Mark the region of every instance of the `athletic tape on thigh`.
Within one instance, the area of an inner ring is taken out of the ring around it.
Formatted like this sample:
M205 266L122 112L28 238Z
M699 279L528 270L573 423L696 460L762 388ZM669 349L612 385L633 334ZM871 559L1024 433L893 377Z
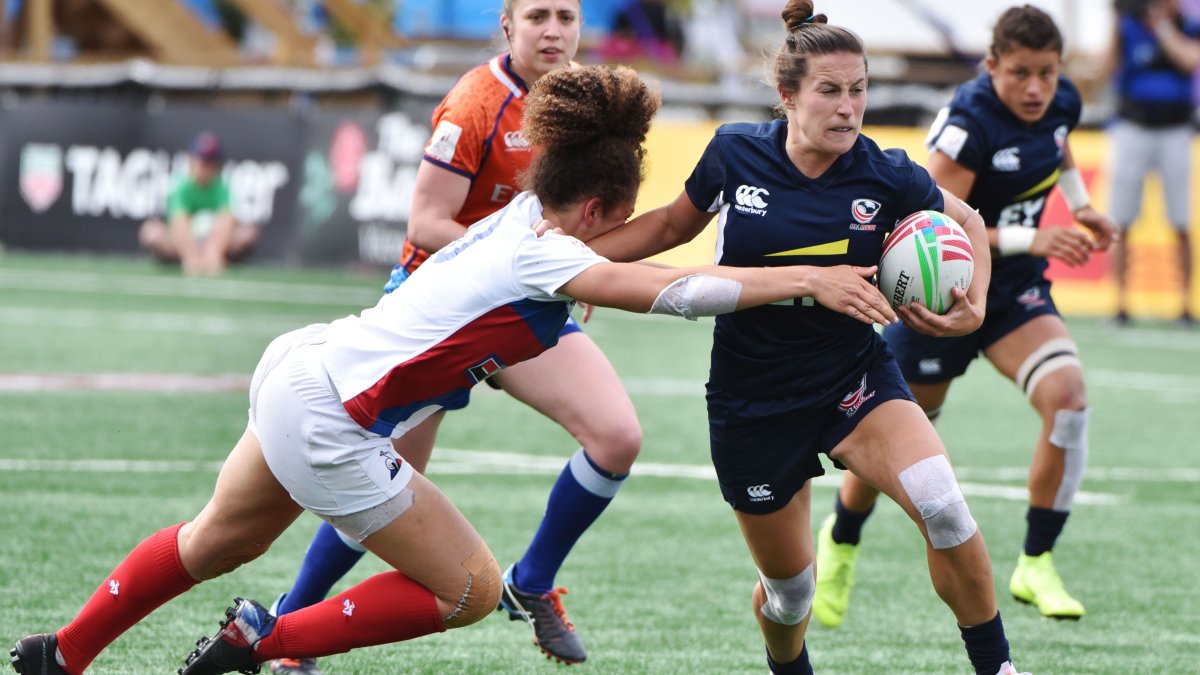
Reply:
M742 283L730 279L704 274L694 274L674 281L660 292L648 313L655 314L670 314L692 320L700 316L713 316L734 311L742 289Z
M815 591L814 565L810 563L800 574L787 579L771 579L759 572L760 579L765 591L766 600L760 611L769 620L775 623L792 626L801 623L809 613Z
M367 550L361 543L335 527L334 530L340 541L348 548L356 552L365 553Z
M1017 370L1016 381L1027 397L1031 397L1037 386L1044 377L1061 368L1069 366L1080 366L1075 343L1069 338L1063 338L1059 337L1048 340L1032 352L1022 363Z
M411 488L405 487L398 494L379 505L353 514L334 516L318 514L318 516L330 523L340 532L357 542L361 542L393 521L413 505L414 494Z
M936 549L944 549L956 547L971 538L977 530L977 525L970 513L948 461L944 455L937 455L917 462L900 472L899 479L904 489L916 507L926 527L931 545Z
M1082 482L1088 452L1087 437L1088 420L1090 409L1082 410L1057 410L1049 441L1054 445L1064 449L1064 471L1053 505L1054 510L1062 512L1070 511L1075 496Z

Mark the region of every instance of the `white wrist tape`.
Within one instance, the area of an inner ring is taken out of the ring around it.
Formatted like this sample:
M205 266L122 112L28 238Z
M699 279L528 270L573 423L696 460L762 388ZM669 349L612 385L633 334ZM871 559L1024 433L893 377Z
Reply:
M997 227L997 248L1001 256L1028 253L1031 249L1037 232L1036 228L1016 226Z
M742 284L735 280L704 274L694 274L674 281L661 291L648 312L654 314L670 314L693 320L700 316L712 316L735 311L742 288Z
M1090 205L1090 198L1086 186L1078 169L1073 167L1062 171L1058 181L1058 186L1072 214L1081 209Z

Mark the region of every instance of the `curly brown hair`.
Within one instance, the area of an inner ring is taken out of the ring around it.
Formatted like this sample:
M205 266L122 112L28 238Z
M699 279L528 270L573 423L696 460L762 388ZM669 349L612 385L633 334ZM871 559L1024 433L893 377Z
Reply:
M564 208L591 197L599 197L604 210L627 204L634 200L644 176L644 142L652 119L660 104L660 96L627 67L586 66L560 69L543 76L530 89L523 120L524 136L536 148L537 156L520 178L521 184L536 194L543 204L551 208Z

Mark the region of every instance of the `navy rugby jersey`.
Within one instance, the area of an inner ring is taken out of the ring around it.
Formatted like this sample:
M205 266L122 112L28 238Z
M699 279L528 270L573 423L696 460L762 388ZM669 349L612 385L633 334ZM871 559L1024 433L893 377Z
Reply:
M708 212L719 211L716 261L723 265L746 267L794 265L833 266L845 264L868 266L878 264L884 238L899 220L915 211L944 208L942 195L926 171L912 162L902 150L882 151L872 140L860 135L854 146L816 180L802 175L785 153L786 122L724 124L718 129L684 187L697 209ZM745 414L763 415L840 399L862 374L867 360L885 347L872 327L803 298L716 316L709 387L709 401Z
M939 116L930 132L929 145L977 174L967 201L971 207L978 209L987 227L1008 226L1038 227L1050 192L1058 181L1067 136L1080 121L1081 99L1078 91L1068 79L1060 77L1055 97L1042 119L1031 125L1020 120L997 98L990 75L985 73L960 86L950 104ZM992 282L1043 274L1048 264L1047 259L1026 254L992 258Z

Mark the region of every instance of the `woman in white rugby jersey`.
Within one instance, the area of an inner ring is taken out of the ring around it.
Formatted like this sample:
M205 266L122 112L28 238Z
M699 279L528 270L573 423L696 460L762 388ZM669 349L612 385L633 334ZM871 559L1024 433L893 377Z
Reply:
M591 67L558 71L539 80L528 100L525 133L542 148L524 180L531 189L442 249L397 290L363 313L281 335L268 347L252 378L248 428L223 465L212 499L193 521L164 528L137 545L102 583L73 621L55 633L26 636L11 651L18 674L80 674L109 643L158 607L196 585L257 558L307 508L395 567L324 601L276 618L258 603L238 598L217 635L200 641L181 673L195 675L254 670L271 659L318 657L408 639L474 623L496 608L502 590L501 571L485 542L444 494L395 453L390 443L500 369L539 354L553 345L575 299L626 310L695 316L715 314L804 295L847 313L866 310L860 320L886 322L896 318L878 291L866 281L874 267L734 269L711 266L681 269L610 263L582 243L626 223L642 179L643 142L659 100L631 70ZM539 236L533 225L543 222L562 231Z

